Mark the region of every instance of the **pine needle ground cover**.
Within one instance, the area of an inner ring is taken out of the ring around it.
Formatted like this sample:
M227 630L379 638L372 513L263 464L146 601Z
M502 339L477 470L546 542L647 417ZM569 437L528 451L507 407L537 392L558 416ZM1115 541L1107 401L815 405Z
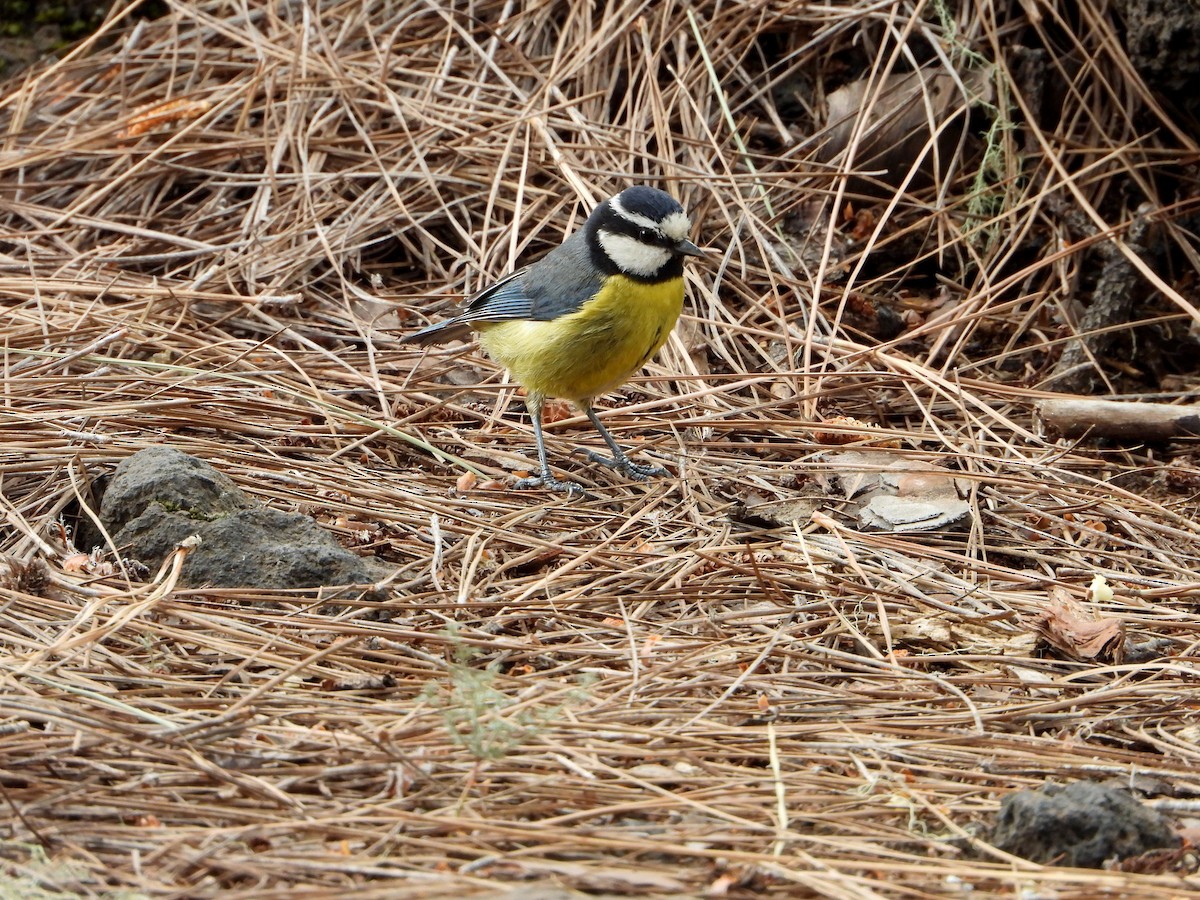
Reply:
M5 890L27 896L395 897L569 895L906 897L955 894L1174 897L1199 889L1187 840L1200 802L1197 642L1200 638L1200 478L1194 438L1101 440L1048 431L1034 410L1061 392L1179 406L1197 394L1198 197L1194 73L1133 56L1148 39L1132 3L945 4L229 2L212 0L117 8L84 43L7 79L0 105L0 281L3 381L0 409L0 801ZM398 336L452 311L458 299L560 242L599 200L638 180L665 187L684 203L711 261L689 268L686 314L664 350L633 383L600 404L605 422L639 460L666 464L673 476L632 484L571 454L598 441L578 415L549 426L552 464L588 486L588 500L509 489L533 464L530 422L505 374L470 345L429 351L400 346ZM186 583L187 546L142 571L99 528L100 497L119 462L163 444L209 463L258 504L306 516L390 573L370 592L213 588ZM1003 799L1021 790L1083 781L1120 784L1177 829L1180 849L1086 869L1036 863L995 846L991 829ZM860 485L896 471L888 508L940 481L955 501L942 522L869 525L859 514Z

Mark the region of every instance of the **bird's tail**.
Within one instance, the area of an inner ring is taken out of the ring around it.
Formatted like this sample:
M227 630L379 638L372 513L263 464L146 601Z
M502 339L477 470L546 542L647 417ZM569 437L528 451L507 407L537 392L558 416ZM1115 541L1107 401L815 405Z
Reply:
M472 331L469 324L453 319L432 325L413 333L400 338L400 343L410 343L422 346L444 343L453 340L459 340L468 338Z

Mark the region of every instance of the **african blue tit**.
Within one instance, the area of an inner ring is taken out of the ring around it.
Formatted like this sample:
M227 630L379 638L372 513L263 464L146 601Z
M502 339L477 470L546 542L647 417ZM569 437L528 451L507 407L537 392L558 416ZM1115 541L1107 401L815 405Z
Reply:
M587 450L588 458L638 480L667 473L662 468L633 463L599 420L592 405L593 398L617 388L643 367L665 343L680 314L684 297L683 264L685 258L705 255L689 238L690 223L681 205L666 192L647 186L633 186L600 204L577 232L537 261L493 283L471 298L462 314L402 338L403 342L425 345L463 338L475 331L489 356L504 365L527 392L526 404L532 416L540 469L538 476L522 479L516 486L582 493L581 485L555 478L548 467L541 412L547 397L568 399L582 409L610 448L611 458Z

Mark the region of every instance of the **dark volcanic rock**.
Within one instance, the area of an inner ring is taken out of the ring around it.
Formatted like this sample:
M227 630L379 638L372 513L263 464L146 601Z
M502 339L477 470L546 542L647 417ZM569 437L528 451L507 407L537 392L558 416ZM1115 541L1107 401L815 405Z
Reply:
M1181 105L1195 111L1197 107L1195 92L1200 85L1200 5L1194 0L1117 0L1115 7L1124 19L1126 48L1133 66L1148 84Z
M1168 822L1157 813L1142 805L1124 790L1091 782L1077 782L1068 786L1048 785L1036 791L1022 791L1005 797L990 841L999 849L1035 862L1076 867L1101 868L1106 860L1138 856L1150 850L1177 847L1179 839Z
M153 447L141 451L120 463L104 493L101 508L101 519L110 532L122 529L156 505L164 511L178 513L183 520L195 522L215 519L255 505L227 476L207 463L169 447Z
M198 535L202 543L187 556L180 580L187 586L244 587L280 589L368 584L381 580L387 573L383 567L346 550L307 516L269 509L247 497L229 478L202 461L168 447L153 447L138 453L119 464L101 502L100 517L121 553L145 563L153 572L186 537Z

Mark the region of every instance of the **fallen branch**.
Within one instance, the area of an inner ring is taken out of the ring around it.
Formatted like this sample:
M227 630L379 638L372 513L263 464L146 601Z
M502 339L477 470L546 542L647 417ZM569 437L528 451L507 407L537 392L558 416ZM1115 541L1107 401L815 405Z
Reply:
M1200 436L1200 405L1175 405L1141 402L1101 400L1082 397L1045 400L1036 406L1035 414L1043 431L1056 433L1064 437L1092 436L1096 437L1131 438L1146 441L1153 441L1188 436Z

